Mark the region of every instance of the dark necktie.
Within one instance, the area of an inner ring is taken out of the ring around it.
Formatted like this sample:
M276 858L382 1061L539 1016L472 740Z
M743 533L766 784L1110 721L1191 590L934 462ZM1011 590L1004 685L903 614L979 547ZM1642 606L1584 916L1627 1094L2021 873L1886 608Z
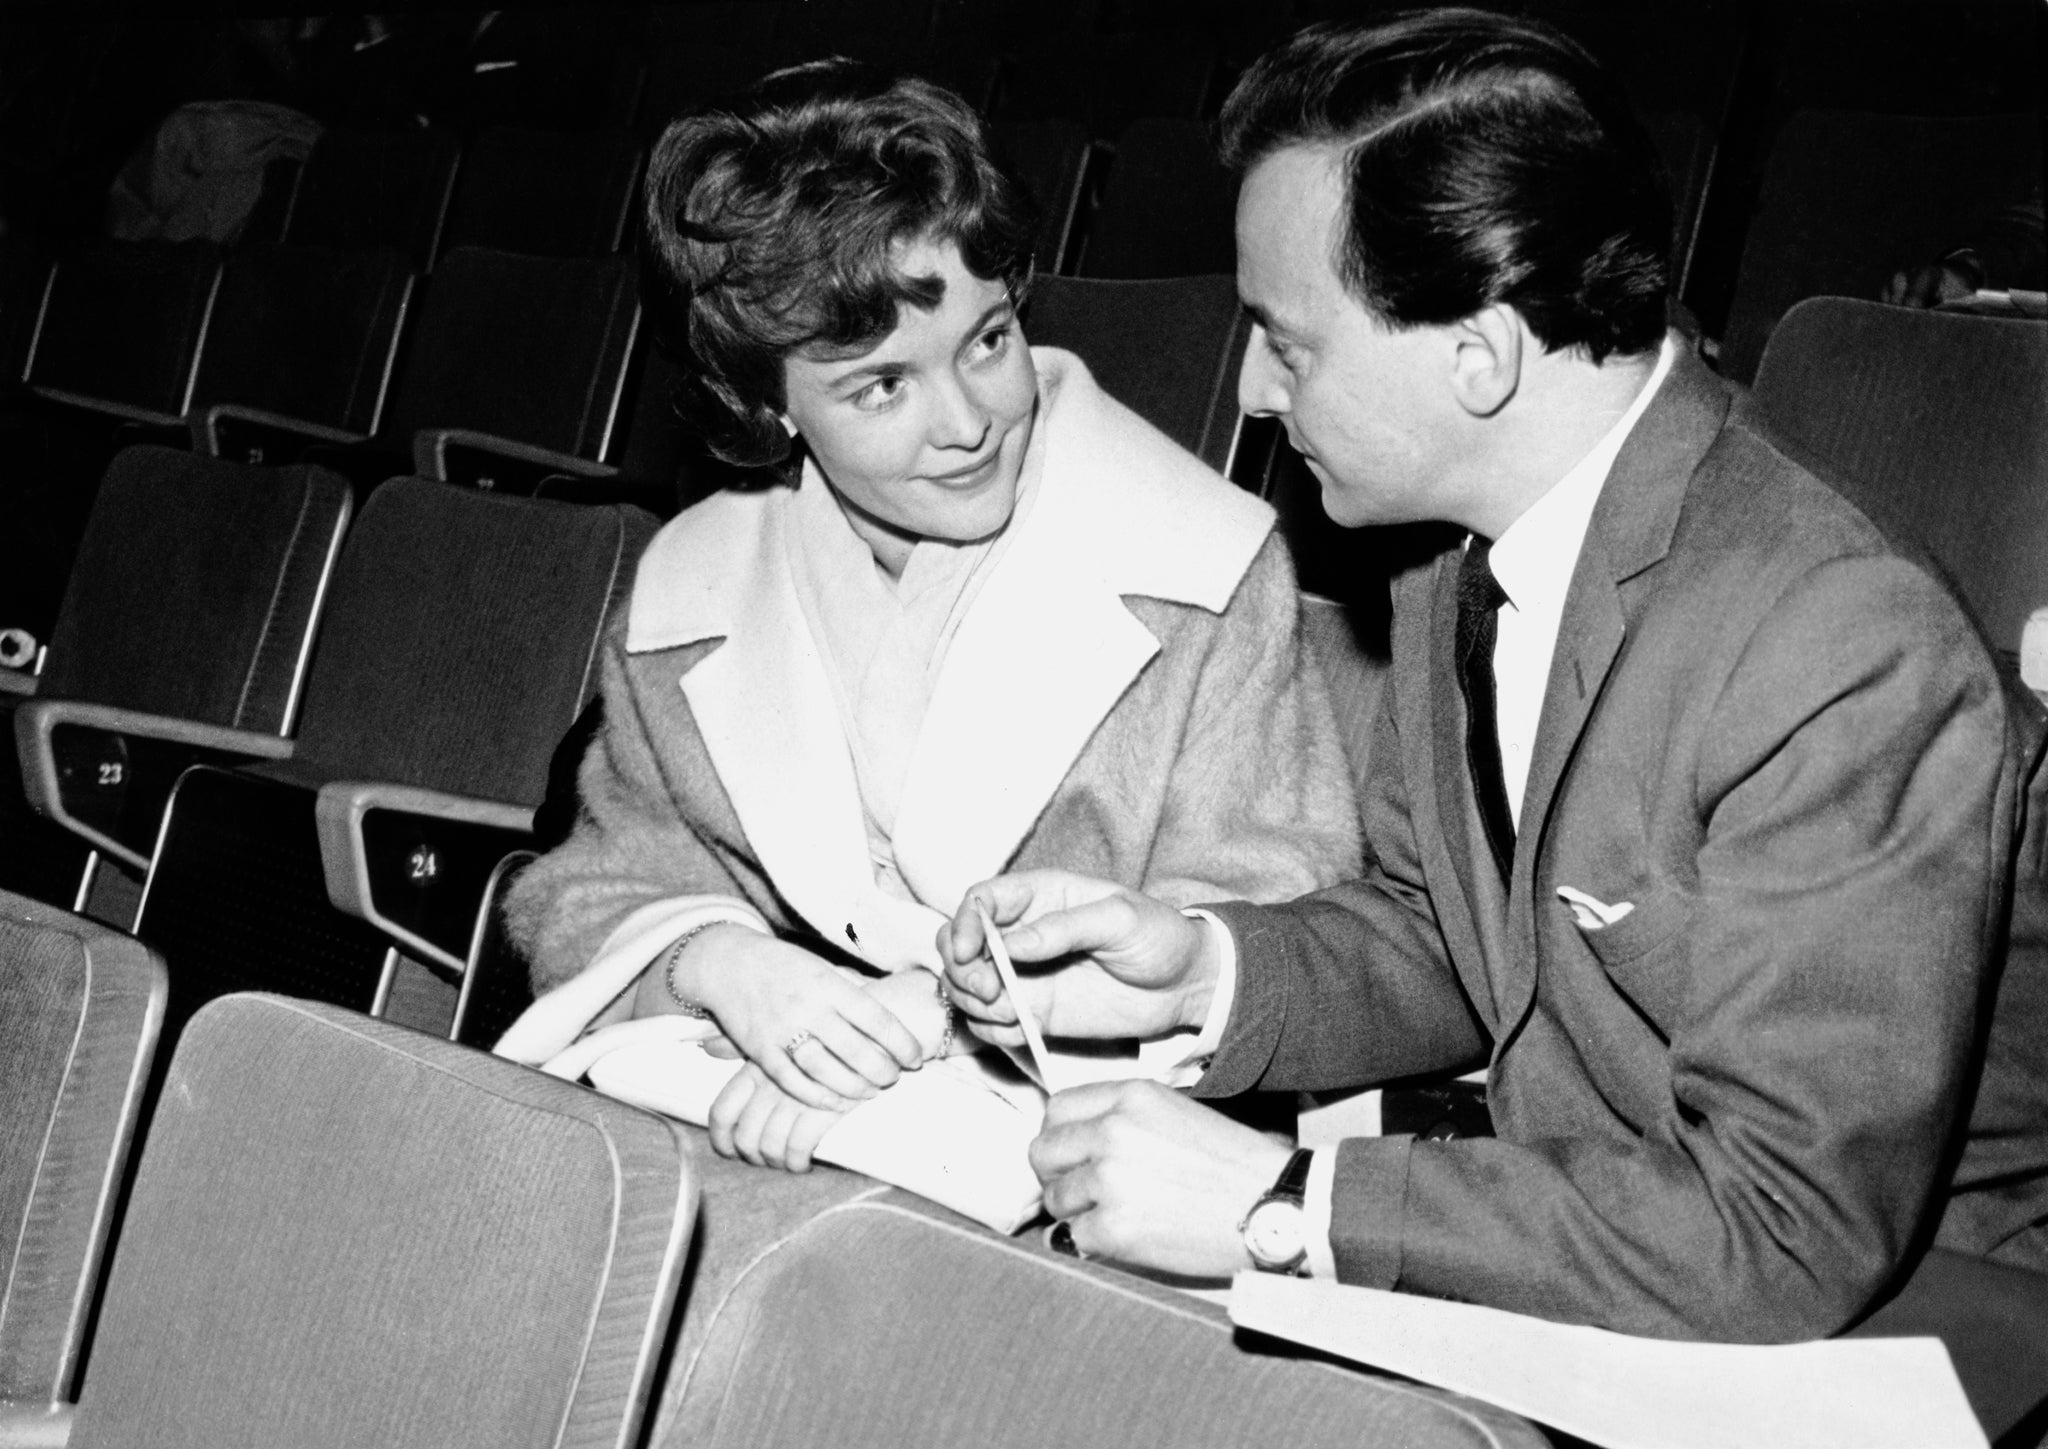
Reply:
M1499 747L1493 659L1497 628L1496 610L1508 600L1489 567L1490 541L1474 535L1465 552L1458 579L1458 613L1455 638L1458 681L1466 703L1468 760L1487 837L1503 881L1511 876L1515 831L1506 791Z

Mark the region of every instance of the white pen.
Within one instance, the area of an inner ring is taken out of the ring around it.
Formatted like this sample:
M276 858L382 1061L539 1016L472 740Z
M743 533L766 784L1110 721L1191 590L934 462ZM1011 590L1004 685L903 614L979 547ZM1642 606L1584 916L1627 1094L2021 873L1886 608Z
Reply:
M977 902L976 912L984 932L986 947L1014 1009L1040 1083L1048 1091L1054 1090L1048 1052L1038 1025L1024 1004L1015 970L1003 941L986 909Z

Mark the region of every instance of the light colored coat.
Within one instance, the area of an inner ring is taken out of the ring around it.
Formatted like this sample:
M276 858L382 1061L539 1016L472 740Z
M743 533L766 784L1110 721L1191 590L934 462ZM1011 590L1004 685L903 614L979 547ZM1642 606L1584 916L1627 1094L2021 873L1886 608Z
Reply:
M905 903L877 887L841 716L789 574L789 490L722 493L673 520L643 557L627 622L608 639L603 667L605 726L581 766L579 820L568 841L527 870L507 902L508 924L544 991L583 970L629 915L672 897L722 897L744 902L779 934L820 939L882 971L935 962L934 931L972 883L1009 868L1058 867L1120 881L1173 901L1285 898L1342 879L1359 861L1355 800L1322 682L1300 633L1294 575L1266 504L1232 487L1099 389L1075 357L1038 348L1046 454L1038 498L961 623L941 667L898 810L893 843L898 870L920 900Z

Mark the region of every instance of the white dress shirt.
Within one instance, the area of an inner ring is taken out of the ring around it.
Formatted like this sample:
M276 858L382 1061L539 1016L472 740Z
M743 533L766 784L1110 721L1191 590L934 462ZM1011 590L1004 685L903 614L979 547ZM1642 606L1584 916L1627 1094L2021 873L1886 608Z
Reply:
M1675 341L1667 334L1651 374L1626 411L1592 449L1493 542L1489 563L1508 601L1498 610L1493 662L1496 682L1496 719L1506 793L1517 829L1549 672L1565 600L1590 519L1616 456L1672 368ZM1319 1151L1313 1156L1305 1192L1309 1274L1334 1279L1337 1270L1330 1238L1336 1151ZM1216 995L1200 1039L1212 1051L1222 1035L1218 1009L1226 1016L1236 990L1235 944L1219 920L1203 912L1217 934L1221 957Z

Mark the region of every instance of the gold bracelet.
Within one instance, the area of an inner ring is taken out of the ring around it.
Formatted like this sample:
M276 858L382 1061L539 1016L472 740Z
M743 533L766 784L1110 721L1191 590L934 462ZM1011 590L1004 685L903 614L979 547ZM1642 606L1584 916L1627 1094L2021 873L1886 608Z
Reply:
M677 982L675 972L685 948L700 934L716 926L735 923L724 918L699 924L687 931L666 949L663 965L663 979L667 994L683 1015L696 1019L713 1020L713 1012L684 995Z
M948 1055L955 1039L956 1015L954 1007L944 991L943 978L935 975L935 990L944 1014L945 1026L937 1048L930 1060L942 1059Z

